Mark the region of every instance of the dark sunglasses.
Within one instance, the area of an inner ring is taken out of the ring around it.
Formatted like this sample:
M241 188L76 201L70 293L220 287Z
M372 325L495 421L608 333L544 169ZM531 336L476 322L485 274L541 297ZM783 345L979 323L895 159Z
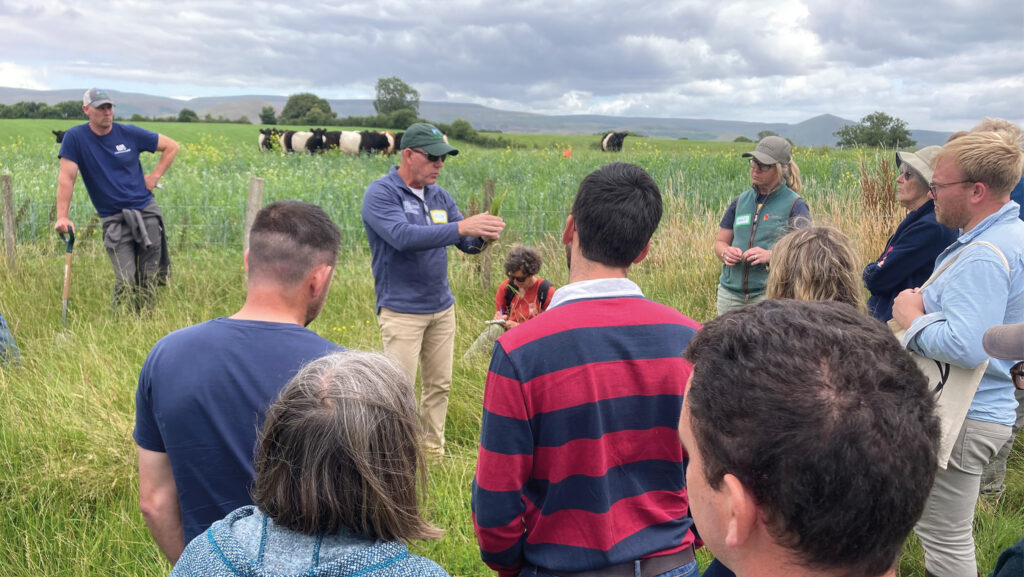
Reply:
M761 163L755 159L751 158L750 161L750 167L760 172L767 171L775 165L767 165Z
M1024 361L1021 361L1012 366L1009 372L1014 385L1016 389L1024 390Z
M509 272L508 277L508 278L517 282L518 283L522 283L526 281L531 275L515 276Z
M443 163L448 156L447 154L439 156L433 155L421 150L417 149L410 149L410 150L424 156L429 162L434 163L439 160Z

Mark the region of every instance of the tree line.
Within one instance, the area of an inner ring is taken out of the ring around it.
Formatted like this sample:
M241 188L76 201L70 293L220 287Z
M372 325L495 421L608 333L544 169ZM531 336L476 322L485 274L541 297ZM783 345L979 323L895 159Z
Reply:
M373 103L377 115L337 117L327 100L310 93L291 94L279 116L271 105L262 107L259 117L263 125L355 126L403 130L415 122L426 121L419 117L419 92L397 77L378 78L376 86L376 97ZM911 148L917 145L911 137L905 121L881 112L875 112L866 116L857 124L849 124L833 134L840 138L836 145L840 148L873 147L895 148ZM82 119L81 104L73 99L50 106L41 102L21 102L11 105L0 104L0 119L26 118L31 119ZM460 118L450 124L432 123L452 138L486 147L499 148L513 145L509 139L481 134L467 121ZM150 121L202 122L252 124L246 116L234 120L208 114L202 118L193 110L184 107L177 116L151 117L135 114L126 120L133 122ZM757 136L758 140L776 133L762 130ZM753 142L748 137L736 137L736 142Z

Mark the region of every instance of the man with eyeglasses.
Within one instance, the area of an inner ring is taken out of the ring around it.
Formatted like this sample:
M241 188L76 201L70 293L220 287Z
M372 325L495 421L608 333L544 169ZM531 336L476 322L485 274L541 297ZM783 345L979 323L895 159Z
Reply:
M425 451L433 457L444 455L444 427L452 376L455 327L454 297L450 291L447 274L447 246L453 245L465 253L474 254L481 252L488 241L497 240L505 225L500 217L483 213L464 218L449 193L435 183L446 159L459 153L435 126L416 122L402 136L400 164L368 186L362 203L362 218L371 250L378 322L385 350L399 361L411 381L415 382L417 365L421 366L421 397L419 410Z
M936 259L936 270L949 258L958 257L956 262L924 289L906 289L894 301L893 319L906 330L904 345L926 357L968 368L977 366L989 359L982 342L985 330L996 325L1024 322L1024 223L1018 218L1019 204L1010 200L1010 192L1021 176L1024 159L1019 132L985 131L969 133L947 143L937 154L929 189L938 222L962 231L959 238ZM1017 404L1010 375L1011 362L991 358L973 398L946 468L938 471L924 514L915 529L925 550L926 575L958 577L978 574L971 523L979 493L982 470L1010 437Z

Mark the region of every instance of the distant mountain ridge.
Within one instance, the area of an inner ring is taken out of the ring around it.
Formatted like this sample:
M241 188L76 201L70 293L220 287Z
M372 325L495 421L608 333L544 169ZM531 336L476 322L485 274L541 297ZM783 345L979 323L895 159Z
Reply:
M550 115L500 110L476 104L420 101L420 116L436 122L449 123L458 118L466 119L475 129L517 133L575 134L596 134L608 131L628 131L652 137L683 138L694 140L732 141L741 135L754 140L760 131L770 130L802 146L834 146L838 139L832 134L842 127L856 122L829 114L820 115L796 124L681 118L626 117L597 115ZM116 103L118 116L127 117L137 114L151 117L176 116L184 107L193 110L200 116L222 117L234 120L244 116L254 123L259 124L259 113L264 106L273 106L278 114L287 102L287 96L261 95L202 97L185 100L145 94L110 91ZM69 100L79 100L86 89L36 90L0 87L0 104L10 105L22 101L43 102L50 105ZM368 99L327 100L338 117L374 115L373 101ZM951 133L925 130L910 130L919 147L935 144L943 144Z

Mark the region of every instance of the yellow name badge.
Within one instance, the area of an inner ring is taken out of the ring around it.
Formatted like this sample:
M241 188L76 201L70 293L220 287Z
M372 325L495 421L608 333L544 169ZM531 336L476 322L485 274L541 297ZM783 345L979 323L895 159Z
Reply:
M446 210L431 210L430 213L431 219L434 224L445 224L448 222Z

